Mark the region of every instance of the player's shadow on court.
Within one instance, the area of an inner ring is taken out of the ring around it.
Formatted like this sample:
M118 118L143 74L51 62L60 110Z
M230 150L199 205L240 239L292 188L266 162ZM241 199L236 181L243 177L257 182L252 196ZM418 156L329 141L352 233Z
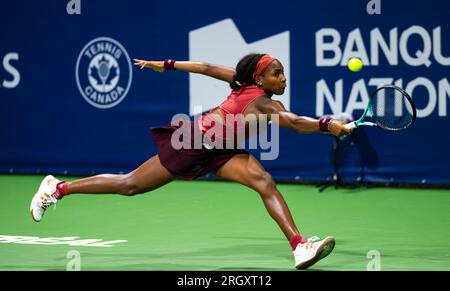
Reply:
M268 237L266 242L256 243L239 243L236 239L247 239L245 238L231 238L236 243L231 243L227 246L214 247L216 246L204 247L199 249L194 247L190 250L174 252L154 251L149 248L148 252L136 253L110 253L84 252L83 257L87 260L93 260L107 262L113 267L109 268L101 267L93 267L93 269L110 270L218 270L291 270L290 266L293 257L285 252L286 248L286 241L277 239L278 242L274 242L274 239ZM277 262L277 266L272 267L266 263L265 266L257 266L261 259L261 254L271 254L264 260L269 260ZM222 260L228 261L233 260L233 267L219 266ZM289 261L284 268L283 264L283 260ZM249 261L254 262L254 265L249 267ZM246 261L240 265L239 260Z

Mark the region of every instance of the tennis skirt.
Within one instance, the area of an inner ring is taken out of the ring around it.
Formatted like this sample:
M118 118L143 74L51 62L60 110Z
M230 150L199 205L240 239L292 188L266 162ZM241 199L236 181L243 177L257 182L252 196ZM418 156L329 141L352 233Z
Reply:
M160 127L153 127L150 129L153 139L157 146L158 155L162 165L173 175L177 178L183 180L192 180L205 175L211 172L215 173L218 169L233 157L238 154L248 154L248 152L242 149L215 149L217 148L208 149L203 144L201 149L197 149L193 148L194 142L194 136L193 132L194 128L194 122L191 122L191 149L174 149L171 142L172 134L180 127L178 126L168 125Z

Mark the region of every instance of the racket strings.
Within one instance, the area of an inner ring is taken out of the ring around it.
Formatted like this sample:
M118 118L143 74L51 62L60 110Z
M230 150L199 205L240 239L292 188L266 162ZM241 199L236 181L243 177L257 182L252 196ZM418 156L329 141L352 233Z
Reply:
M372 99L372 105L373 121L383 128L394 130L400 130L406 128L414 121L413 106L408 98L400 91L394 88L388 87L378 91Z

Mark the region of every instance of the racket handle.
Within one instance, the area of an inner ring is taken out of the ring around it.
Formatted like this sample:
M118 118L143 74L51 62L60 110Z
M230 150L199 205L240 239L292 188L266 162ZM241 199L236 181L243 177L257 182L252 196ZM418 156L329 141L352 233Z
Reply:
M349 123L343 126L346 128L349 129L354 129L358 126L356 126L356 122L354 121Z
M355 121L348 123L345 125L343 126L346 128L350 130L355 129L357 126ZM340 138L340 140L342 140L346 138L348 136L346 135L342 135L338 138Z

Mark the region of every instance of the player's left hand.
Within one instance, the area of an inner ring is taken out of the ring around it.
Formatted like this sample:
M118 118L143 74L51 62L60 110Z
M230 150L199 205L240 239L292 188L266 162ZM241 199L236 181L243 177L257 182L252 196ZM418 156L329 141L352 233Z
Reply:
M134 61L134 65L138 66L142 69L145 68L149 68L155 71L160 72L164 72L165 70L163 61L149 61L137 59L133 59Z

